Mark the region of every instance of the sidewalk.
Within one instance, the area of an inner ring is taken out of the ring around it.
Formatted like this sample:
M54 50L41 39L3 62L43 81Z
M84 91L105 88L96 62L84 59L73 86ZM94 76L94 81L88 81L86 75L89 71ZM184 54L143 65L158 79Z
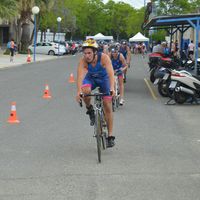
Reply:
M10 62L10 56L8 55L3 55L3 51L0 51L0 69L3 68L12 67L21 65L26 64L31 64L29 63L27 63L27 55L25 54L16 54L14 57L14 61L12 62ZM56 59L59 57L57 56L52 56L48 55L36 54L36 62L39 62L47 60ZM33 55L31 55L31 62L32 64L33 62ZM64 56L59 56L62 57Z

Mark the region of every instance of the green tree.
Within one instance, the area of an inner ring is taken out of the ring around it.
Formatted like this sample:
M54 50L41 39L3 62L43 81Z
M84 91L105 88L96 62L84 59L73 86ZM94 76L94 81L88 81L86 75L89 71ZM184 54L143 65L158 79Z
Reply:
M42 39L44 33L44 39L46 39L46 30L51 27L54 31L56 28L56 18L54 11L53 13L53 9L55 5L55 0L36 0L37 5L39 5L40 9L40 11L38 17L38 22L37 30L39 29L41 32L41 39ZM32 35L31 40L32 42L33 36L33 32Z
M165 40L166 32L165 30L157 30L156 32L152 34L151 39L152 37L152 41L159 41L157 40L164 41Z
M107 7L109 10L111 24L109 24L112 31L112 34L115 35L117 40L119 40L121 34L127 37L128 37L132 31L131 24L133 23L131 20L136 17L135 12L136 10L128 4L122 3L123 2L115 3L113 1L109 1L107 4Z
M127 28L126 32L129 38L130 37L134 35L139 32L143 32L142 31L141 23L142 25L144 18L144 8L142 8L138 10L134 9L134 12L131 12L130 15L129 20L127 22Z
M1 0L0 7L0 18L6 19L10 19L17 15L18 14L17 10L18 11L17 9L18 5L16 0Z
M191 5L191 9L195 12L198 13L196 12L200 13L200 0L192 0L190 1Z
M28 46L32 41L32 38L34 38L29 36L31 36L30 27L30 23L34 23L33 19L32 18L32 8L35 4L36 5L40 8L40 12L38 16L37 17L38 19L46 12L52 7L55 0L18 0L19 10L20 17L18 21L19 35L21 35L21 48L20 48L22 51L26 51ZM20 30L22 26L22 34ZM33 37L33 34L32 35Z
M190 1L188 0L157 0L153 1L157 4L157 11L158 15L174 15L190 13L192 10L192 5Z

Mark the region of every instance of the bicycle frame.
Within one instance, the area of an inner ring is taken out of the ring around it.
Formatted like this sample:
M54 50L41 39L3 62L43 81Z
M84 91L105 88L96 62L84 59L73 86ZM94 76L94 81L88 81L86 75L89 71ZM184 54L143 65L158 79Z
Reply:
M105 140L104 140L107 136L107 130L104 129L107 128L106 122L105 120L105 116L103 108L103 105L102 96L95 96L94 101L94 108L95 112L96 122L96 124L99 119L100 123L101 131L100 135L102 138L103 149L107 149L106 148ZM96 134L98 133L97 132L94 127L94 134L95 137L98 135L95 135Z
M114 98L113 96L113 103L112 101L113 111L117 110L115 109L119 107L120 92L119 87L119 80L117 75L114 76L114 82L115 80L114 85L116 94Z
M103 149L106 149L106 145L107 131L107 127L104 115L103 106L103 96L105 96L105 94L99 93L95 93L93 94L88 94L82 95L82 97L93 96L94 98L94 104L95 118L94 133L94 137L96 137L97 143L97 148L98 158L99 164L101 161L101 147L103 147ZM80 103L81 107L82 105L82 100Z

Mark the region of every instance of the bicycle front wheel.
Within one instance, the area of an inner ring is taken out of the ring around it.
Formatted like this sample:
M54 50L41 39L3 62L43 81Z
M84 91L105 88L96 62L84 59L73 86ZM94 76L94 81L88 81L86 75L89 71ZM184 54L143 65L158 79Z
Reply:
M102 146L102 147L104 151L107 147L107 139L108 133L107 124L105 119L105 115L104 111L102 111L101 116L101 132Z
M100 164L101 162L101 129L102 131L101 126L101 122L100 115L97 111L96 118L96 124L95 122L96 129L96 133L97 147L98 161Z

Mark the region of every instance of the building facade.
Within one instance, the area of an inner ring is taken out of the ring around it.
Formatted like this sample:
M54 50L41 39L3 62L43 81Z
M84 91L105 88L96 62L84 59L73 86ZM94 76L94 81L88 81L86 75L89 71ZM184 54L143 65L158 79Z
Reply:
M9 25L8 21L4 20L1 20L0 18L0 46L6 45L9 40Z

